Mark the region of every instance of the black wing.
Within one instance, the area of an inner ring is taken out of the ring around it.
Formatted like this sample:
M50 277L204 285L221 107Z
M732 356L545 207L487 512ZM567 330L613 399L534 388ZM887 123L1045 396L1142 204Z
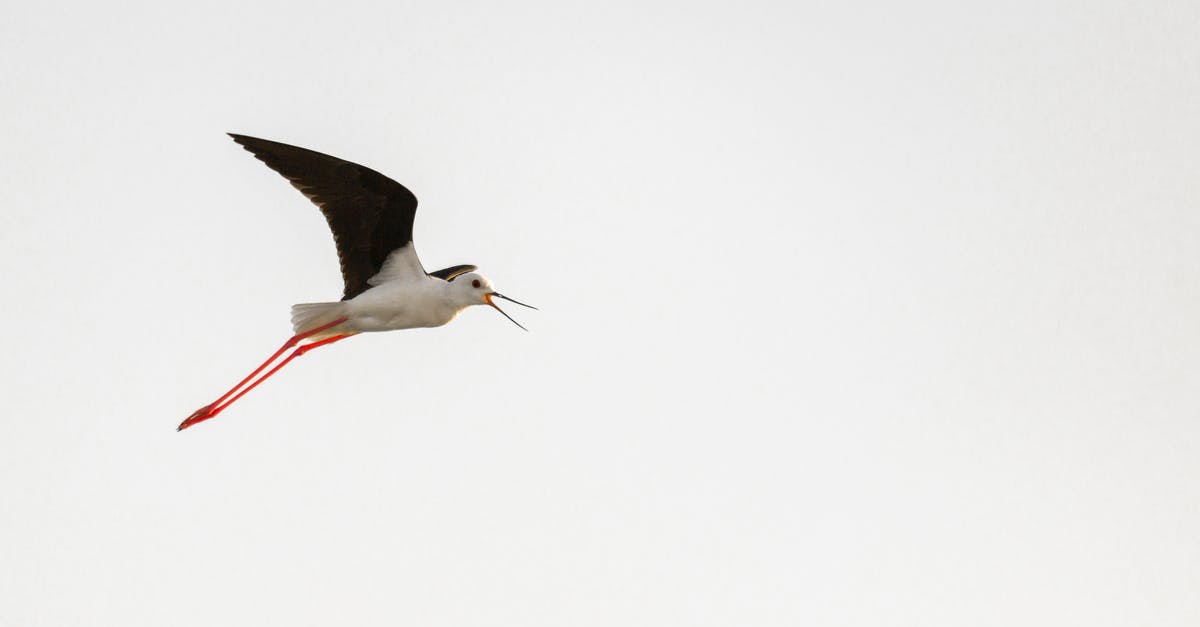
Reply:
M428 273L430 276L444 280L448 282L453 281L457 276L477 270L477 266L471 265L458 265Z
M370 287L366 281L378 272L391 252L411 244L414 218L418 202L415 196L402 185L373 170L332 156L285 144L229 133L232 138L269 167L282 175L295 187L317 205L325 217L334 237L345 286L343 300L353 298Z

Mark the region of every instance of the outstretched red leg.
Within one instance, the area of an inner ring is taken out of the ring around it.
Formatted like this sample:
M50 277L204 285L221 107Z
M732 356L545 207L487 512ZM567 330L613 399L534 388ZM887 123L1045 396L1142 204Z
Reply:
M292 336L270 357L251 373L215 401L197 410L180 424L176 430L182 430L195 424L214 417L251 389L273 374L294 358L314 348L348 337L353 334L339 335L301 346L280 363L240 392L234 395L240 389L254 378L288 349L294 347L300 342L309 337L345 322L348 319L343 317L303 333Z

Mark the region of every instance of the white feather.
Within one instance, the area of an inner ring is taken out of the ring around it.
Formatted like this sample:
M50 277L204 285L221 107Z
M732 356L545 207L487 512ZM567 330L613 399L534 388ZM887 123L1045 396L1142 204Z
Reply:
M291 309L291 317L294 333L300 334L333 321L345 315L345 302L326 302L324 303L306 303L293 305ZM337 330L345 325L339 325L314 336L310 339L317 339L338 334Z
M414 282L423 280L428 278L426 273L417 256L414 245L410 242L409 244L392 252L385 261L379 272L367 280L368 285L377 286L385 283L398 282Z

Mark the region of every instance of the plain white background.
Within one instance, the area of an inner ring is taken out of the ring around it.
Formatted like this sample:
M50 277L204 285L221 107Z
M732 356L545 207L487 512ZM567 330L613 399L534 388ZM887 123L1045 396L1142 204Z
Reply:
M0 625L43 625L1156 625L1200 625L1200 176L1200 4L1185 2L920 2L6 3L0 21L0 267L5 335L0 360ZM347 157L397 178L421 198L415 240L427 268L474 262L505 292L544 311L513 310L531 334L478 307L445 328L363 336L308 354L217 419L180 434L175 425L247 372L287 337L291 303L336 299L342 291L332 241L316 208L225 136L226 130L275 139Z

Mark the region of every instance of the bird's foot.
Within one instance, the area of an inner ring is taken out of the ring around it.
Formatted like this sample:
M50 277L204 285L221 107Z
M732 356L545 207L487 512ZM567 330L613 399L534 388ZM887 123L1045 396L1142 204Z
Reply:
M213 410L213 404L209 404L198 409L186 419L177 427L177 431L181 431L197 423L209 419L217 414Z

